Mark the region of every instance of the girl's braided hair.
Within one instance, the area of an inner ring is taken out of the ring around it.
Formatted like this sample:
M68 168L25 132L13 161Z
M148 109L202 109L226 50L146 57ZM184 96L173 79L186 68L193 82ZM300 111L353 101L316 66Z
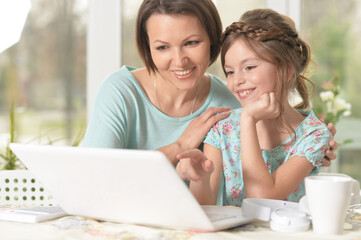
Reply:
M280 104L287 95L288 91L297 90L303 101L295 107L305 110L310 107L310 99L306 82L309 82L314 89L314 84L308 78L304 76L310 61L310 49L307 43L299 37L292 20L286 16L280 14L270 9L256 9L247 12L241 16L240 21L235 22L226 28L221 37L222 44L221 59L223 67L225 63L225 54L234 42L239 38L243 38L246 42L255 52L260 58L272 63L277 67L280 79L277 84L278 89L281 94L280 99Z

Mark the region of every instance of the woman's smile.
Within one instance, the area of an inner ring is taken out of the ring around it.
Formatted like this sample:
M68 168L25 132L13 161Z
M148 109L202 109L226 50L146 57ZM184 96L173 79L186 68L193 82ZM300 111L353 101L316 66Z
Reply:
M167 81L177 88L188 91L194 88L203 77L205 72L208 67L210 60L210 40L206 31L200 22L197 17L188 15L178 15L152 14L147 21L147 30L152 58L160 76L159 81Z
M174 74L176 78L181 79L185 79L191 77L192 74L194 69L196 68L190 68L192 69L180 70L174 70L172 71Z

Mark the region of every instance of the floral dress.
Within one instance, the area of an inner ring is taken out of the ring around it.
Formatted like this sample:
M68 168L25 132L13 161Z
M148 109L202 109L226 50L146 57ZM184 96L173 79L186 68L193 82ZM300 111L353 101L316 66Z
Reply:
M223 163L223 175L217 200L217 205L228 205L241 206L245 195L242 172L240 138L240 117L242 109L232 110L229 117L219 122L211 128L204 141L204 142L216 147L222 151ZM306 117L291 136L280 145L270 150L266 150L262 151L263 158L271 175L276 169L293 156L306 157L308 161L315 166L310 175L314 175L318 174L325 152L329 147L328 143L332 138L332 134L327 128L315 115L312 111L299 111ZM285 200L298 202L301 197L305 194L303 181Z

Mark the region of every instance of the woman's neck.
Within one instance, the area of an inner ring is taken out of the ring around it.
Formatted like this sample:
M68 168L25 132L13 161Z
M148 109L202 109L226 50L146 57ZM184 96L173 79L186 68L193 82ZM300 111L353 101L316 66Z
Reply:
M169 81L167 79L163 79L161 75L158 74L154 75L153 73L149 74L146 69L142 69L137 72L133 71L133 74L142 87L147 96L152 104L161 111L168 116L178 118L187 116L197 111L201 107L202 107L206 100L210 90L210 76L205 76L197 82L193 89L187 90L183 90L179 89Z
M158 95L162 103L162 107L161 111L167 115L173 117L184 117L189 115L197 111L204 103L209 93L210 89L210 84L209 77L205 76L201 79L199 79L195 86L189 90L182 90L178 89L173 85L166 81L162 81L160 84Z

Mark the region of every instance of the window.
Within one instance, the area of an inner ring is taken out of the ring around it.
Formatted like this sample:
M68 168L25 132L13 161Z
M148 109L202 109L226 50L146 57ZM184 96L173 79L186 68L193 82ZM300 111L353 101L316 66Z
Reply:
M86 113L85 109L86 103L86 80L86 57L87 1L81 0L68 0L62 1L50 0L32 0L30 11L19 42L0 54L0 133L3 137L2 145L6 139L10 129L8 113L13 101L15 108L15 131L19 142L48 143L52 144L58 141L68 144L72 144L77 135L81 133L85 127Z
M361 44L359 40L361 37L361 3L356 0L352 0L342 3L336 0L321 0L317 1L307 0L303 0L301 21L302 33L309 42L313 51L314 59L317 63L312 79L317 87L315 95L316 98L321 90L322 84L337 76L339 80L340 86L340 96L352 105L351 116L342 118L336 125L337 131L336 140L340 143L347 139L352 139L353 142L340 147L338 153L338 159L326 171L346 173L361 181L361 147L361 132L357 129L361 129L361 104L359 94L361 83L359 79L359 66L361 66L361 61L359 57L361 53Z

